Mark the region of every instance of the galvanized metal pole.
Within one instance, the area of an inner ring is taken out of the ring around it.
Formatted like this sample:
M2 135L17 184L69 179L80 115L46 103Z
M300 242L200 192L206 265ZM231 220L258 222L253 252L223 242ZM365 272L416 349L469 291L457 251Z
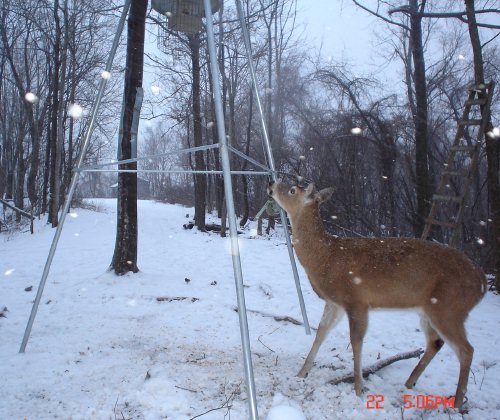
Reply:
M252 52L249 34L245 19L245 14L240 0L235 0L236 5L246 51L248 63L258 110L260 115L261 125L267 159L271 170L271 176L273 181L277 180L273 153L265 121L264 112L258 89L257 79L255 69L253 62ZM296 263L289 231L287 224L287 216L285 211L280 208L280 216L283 223L283 227L285 234L288 252L293 274L303 320L305 329L307 335L311 335L311 332L302 292Z
M243 283L243 279L237 233L236 217L234 204L229 155L225 129L224 116L222 104L222 97L220 85L220 74L217 59L217 51L215 45L214 31L211 13L211 4L210 0L204 0L204 6L206 18L207 36L208 47L213 84L213 90L216 118L223 172L225 195L229 222L232 260L236 289L240 330L243 352L243 357L249 408L249 417L253 420L258 420L258 415L250 343Z
M109 56L106 64L105 71L102 75L98 89L97 97L92 109L90 121L77 162L75 170L73 174L68 192L54 237L48 255L32 309L19 352L24 353L29 339L38 308L53 259L66 217L68 213L80 173L80 169L83 163L90 141L94 128L98 110L102 99L107 81L109 78L112 65L123 29L126 17L130 8L131 0L126 0L122 12Z

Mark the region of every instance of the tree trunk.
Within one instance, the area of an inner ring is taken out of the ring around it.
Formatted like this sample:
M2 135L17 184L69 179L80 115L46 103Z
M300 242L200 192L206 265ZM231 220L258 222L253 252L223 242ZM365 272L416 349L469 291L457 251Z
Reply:
M249 217L250 208L249 201L248 180L246 175L242 175L241 178L243 186L243 211L242 218L240 222L240 226L244 227ZM246 139L245 153L248 157L250 153L251 130L252 126L253 114L253 90L254 89L250 88L249 99L249 111L248 122L247 126ZM247 170L247 161L245 159L241 170Z
M48 223L52 224L52 227L56 227L58 223L58 200L55 193L58 180L57 173L57 152L58 119L59 103L60 98L59 93L59 79L61 67L61 29L59 15L58 11L59 7L59 0L54 0L53 15L55 26L55 34L54 47L52 53L54 62L52 83L52 97L50 121L49 147L50 151L50 173L49 206Z
M50 167L51 171L51 195L49 217L49 221L53 227L57 227L58 223L58 213L61 202L61 163L64 144L65 131L64 128L64 98L66 79L66 72L68 37L67 6L67 0L64 0L63 12L64 16L64 38L61 29L60 20L58 15L59 1L56 0L54 4L54 16L56 23L56 33L54 71L54 78L53 83L54 87L53 96L52 123L51 148L51 163ZM61 46L62 37L64 40Z
M193 123L193 134L195 147L203 145L202 132L201 115L200 92L200 35L197 33L188 36L192 63L192 78L193 76L192 93ZM194 218L195 224L199 230L205 230L206 200L206 174L196 174L194 178L195 180L195 213ZM206 170L203 150L195 153L195 170L200 171Z
M416 109L416 114L413 115L415 130L416 187L417 213L415 223L415 230L416 236L420 236L423 230L425 224L425 220L428 215L430 206L430 184L428 162L427 97L426 74L423 45L421 21L422 19L419 15L417 0L410 0L409 4L411 8L410 20L411 28L411 48L414 65L414 78Z
M124 103L122 119L122 128L120 132L120 159L128 159L132 157L132 125L137 92L138 88L142 88L144 53L145 23L148 0L133 0L129 14L128 23L126 70L124 93ZM139 271L137 264L137 246L138 234L137 211L137 173L127 173L123 172L118 175L117 232L114 253L110 268L114 270L116 274L122 275L130 271L135 272ZM119 165L119 169L137 170L137 162Z
M490 218L492 221L494 260L495 285L497 290L500 290L500 187L498 175L499 167L498 159L499 153L498 141L486 134L492 130L491 115L487 115L488 120L484 134L488 167L487 170L487 179L489 196ZM465 0L465 5L466 9L469 33L473 52L474 72L476 85L485 84L484 75L484 71L481 42L476 21L474 0Z

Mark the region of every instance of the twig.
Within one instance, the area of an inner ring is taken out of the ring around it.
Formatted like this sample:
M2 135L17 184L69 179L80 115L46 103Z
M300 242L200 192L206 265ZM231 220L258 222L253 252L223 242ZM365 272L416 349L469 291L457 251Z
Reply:
M194 393L198 393L198 391L187 388L186 388L179 386L175 385L174 387L182 390L188 391Z
M272 352L274 353L276 352L261 341L261 337L264 335L260 335L258 338L258 341L265 347ZM273 333L280 329L279 327L277 328L273 331L270 333L265 335L270 335L275 334Z
M385 367L397 361L402 360L418 357L424 352L422 349L418 349L410 352L396 354L396 355L378 362L373 365L363 369L363 378L367 378L368 376ZM354 374L350 373L334 379L328 382L329 384L334 385L345 382L350 383L354 382Z
M226 408L228 409L228 413L230 411L232 406L231 403L235 396L235 391L234 391L229 395L231 396L224 398L226 399L224 403L219 407L210 409L206 411L191 418L190 420L195 420L193 419L199 418L211 412L217 411ZM224 392L225 390L225 384L224 386ZM226 414L224 417L226 417L227 413Z

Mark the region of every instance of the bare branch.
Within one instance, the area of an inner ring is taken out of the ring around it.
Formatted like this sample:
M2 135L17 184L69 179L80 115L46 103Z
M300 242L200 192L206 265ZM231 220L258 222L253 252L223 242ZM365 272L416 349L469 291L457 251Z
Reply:
M398 26L408 31L410 31L409 27L401 23L394 21L383 16L377 12L374 11L368 8L360 3L356 0L352 0L354 4L371 14L377 17L390 24Z

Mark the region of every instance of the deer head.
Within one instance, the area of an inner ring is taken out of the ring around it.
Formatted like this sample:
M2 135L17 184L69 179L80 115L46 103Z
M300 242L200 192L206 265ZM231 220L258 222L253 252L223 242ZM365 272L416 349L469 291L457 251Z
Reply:
M333 188L328 188L317 191L313 183L308 184L306 188L298 185L290 186L280 182L270 182L268 190L268 194L286 211L292 220L303 210L301 209L311 206L317 207L322 203L329 200L333 193Z

